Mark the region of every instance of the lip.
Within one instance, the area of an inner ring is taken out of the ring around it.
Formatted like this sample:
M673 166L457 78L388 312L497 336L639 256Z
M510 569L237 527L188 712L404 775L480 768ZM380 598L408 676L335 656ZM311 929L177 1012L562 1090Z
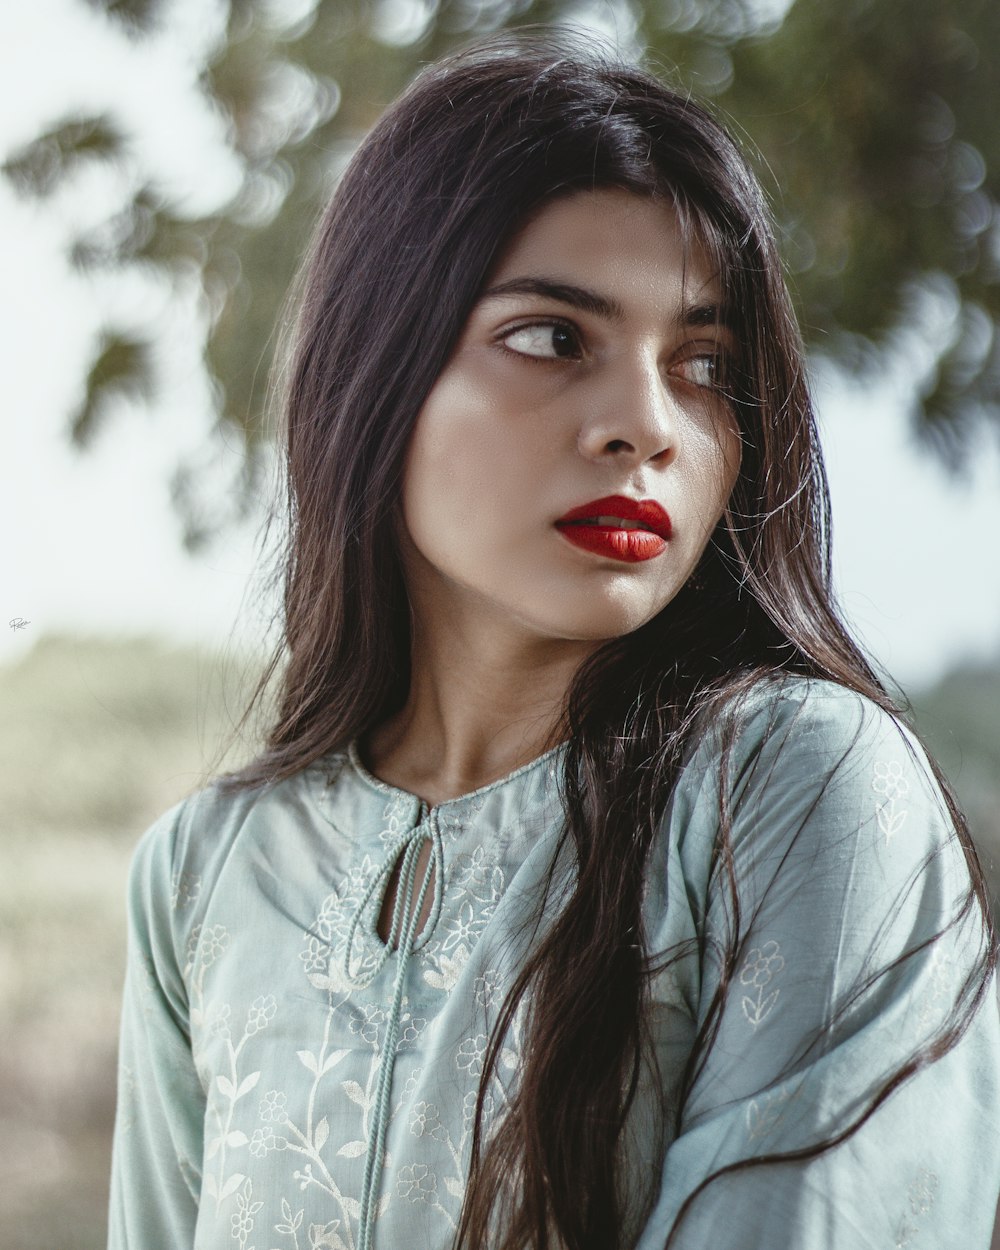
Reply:
M664 551L672 533L672 526L668 513L654 500L638 500L620 495L597 498L571 510L554 522L560 533L572 544L594 553L625 562L637 562L653 558ZM617 525L615 521L630 521L638 523L634 528Z

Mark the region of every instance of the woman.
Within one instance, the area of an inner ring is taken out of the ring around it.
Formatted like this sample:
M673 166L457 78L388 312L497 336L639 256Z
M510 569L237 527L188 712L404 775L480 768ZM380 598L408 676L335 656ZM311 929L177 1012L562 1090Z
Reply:
M632 67L600 64L564 39L503 36L427 70L366 138L338 187L308 262L286 400L290 522L280 696L264 751L247 769L183 803L149 831L135 857L112 1211L112 1245L140 1247L534 1247L763 1250L919 1246L986 1250L1000 1174L994 945L979 867L957 811L830 606L825 486L799 345L760 190L728 136L702 109Z

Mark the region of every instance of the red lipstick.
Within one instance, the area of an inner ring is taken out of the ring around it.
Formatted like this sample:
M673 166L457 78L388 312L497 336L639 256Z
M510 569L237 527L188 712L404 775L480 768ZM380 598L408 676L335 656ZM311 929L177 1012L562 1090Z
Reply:
M670 518L664 509L653 500L635 500L618 494L595 500L570 510L554 524L569 542L593 553L626 562L637 562L653 558L664 551L672 532Z

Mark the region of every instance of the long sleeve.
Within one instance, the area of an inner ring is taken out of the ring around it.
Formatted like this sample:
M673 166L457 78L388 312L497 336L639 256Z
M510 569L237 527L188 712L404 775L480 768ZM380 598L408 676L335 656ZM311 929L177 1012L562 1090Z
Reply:
M175 808L152 827L138 847L131 870L129 886L129 947L121 1033L118 1101L113 1150L109 1250L184 1250L194 1244L201 1170L204 1097L192 1060L186 993L182 973L182 952L177 952L171 922L174 896L172 856L178 813Z
M921 752L888 716L862 699L823 684L810 692L794 692L760 715L733 754L730 782L736 908L721 863L715 860L693 905L703 941L695 1008L698 1026L705 1023L720 984L721 956L738 910L741 939L718 1024L718 1033L685 1103L678 1135L667 1151L659 1201L639 1246L661 1248L682 1206L714 1172L735 1167L701 1187L680 1223L671 1250L902 1250L988 1250L1000 1179L1000 1041L994 992L982 1001L963 1039L939 1061L928 1051L970 1002L964 994L981 961L985 940L978 908L962 911L970 882L965 860ZM739 1167L746 1160L809 1149L842 1133L860 1119L859 1130L817 1158ZM923 1067L871 1109L896 1072L923 1053Z

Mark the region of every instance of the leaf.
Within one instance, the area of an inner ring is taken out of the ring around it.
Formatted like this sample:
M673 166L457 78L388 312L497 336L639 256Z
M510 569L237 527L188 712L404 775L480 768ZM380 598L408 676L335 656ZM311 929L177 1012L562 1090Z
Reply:
M116 401L136 401L148 397L153 390L152 349L148 342L125 333L105 332L100 338L96 357L92 361L84 386L84 398L70 418L69 431L71 441L78 447L86 447L91 443L107 414L109 407Z
M235 1130L227 1134L225 1139L227 1146L236 1147L247 1145L249 1139L247 1138L246 1134L239 1130Z
M358 1082L352 1080L342 1081L342 1087L344 1091L351 1100L367 1111L369 1104L369 1100L364 1091Z
M225 1182L218 1196L220 1201L233 1194L239 1187L245 1178L244 1174L238 1173L233 1173Z
M223 1140L222 1136L218 1136L211 1141L206 1154L206 1159L211 1159L215 1157L222 1145Z
M219 1075L215 1078L217 1087L224 1096L231 1099L235 1098L236 1091L232 1082L225 1076Z
M331 1052L327 1057L322 1066L321 1075L324 1075L340 1062L350 1051L342 1049Z
M296 1052L299 1059L306 1068L315 1075L318 1075L318 1062L316 1056L310 1051L304 1050L300 1050Z
M17 150L2 166L2 170L21 194L43 198L56 190L63 181L85 163L116 161L124 153L124 137L108 116L93 116L65 121Z
M444 1186L453 1197L462 1198L464 1195L464 1186L458 1178L454 1177L444 1177Z
M240 1084L235 1095L237 1100L242 1097L256 1086L259 1080L261 1073L259 1071L249 1074Z
M343 1196L341 1204L343 1208L351 1218L360 1219L361 1210L359 1201L349 1196Z
M161 11L165 6L155 0L89 0L91 6L103 12L122 26L127 34L133 37L153 33L160 24Z
M327 1117L324 1116L317 1125L314 1134L314 1146L317 1151L321 1150L329 1136L329 1125Z
M218 1198L218 1189L216 1177L213 1173L209 1173L205 1178L205 1187L206 1193L211 1197Z
M364 1141L356 1140L344 1144L337 1152L338 1157L355 1158L365 1153L367 1145Z

